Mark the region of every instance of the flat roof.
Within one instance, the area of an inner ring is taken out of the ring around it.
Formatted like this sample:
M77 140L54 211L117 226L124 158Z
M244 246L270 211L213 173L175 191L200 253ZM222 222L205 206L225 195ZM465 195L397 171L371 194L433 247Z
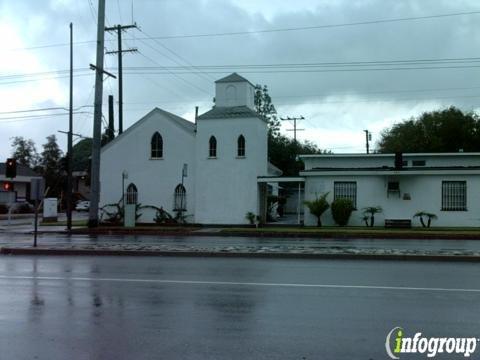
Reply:
M299 155L299 158L357 158L366 157L364 158L373 157L381 158L384 157L395 157L395 153L375 153L371 154L359 153L343 153L341 154L311 154ZM480 152L451 152L447 153L402 153L403 156L412 157L421 157L432 156L436 157L449 156L480 156Z
M294 176L284 176L286 177L278 176L260 176L258 177L257 178L257 182L260 183L276 183L297 182L305 182L305 178L304 177Z

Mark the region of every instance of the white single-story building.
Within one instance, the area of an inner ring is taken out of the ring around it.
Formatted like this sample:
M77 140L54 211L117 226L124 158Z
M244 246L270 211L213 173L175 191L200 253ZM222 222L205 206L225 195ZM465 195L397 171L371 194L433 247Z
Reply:
M366 207L379 206L384 210L375 216L376 225L383 226L385 220L412 220L412 226L421 226L419 219L413 217L416 212L423 211L435 214L439 218L433 222L432 226L480 226L480 153L422 153L397 155L393 154L348 154L326 155L300 155L305 164L305 170L300 173L305 185L305 200L312 200L327 192L329 204L337 197L350 198L356 209L352 214L348 225L362 225L362 209ZM326 225L335 225L329 209L322 217L322 223ZM316 225L316 219L305 208L305 225Z
M127 201L160 207L173 214L181 209L189 223L216 224L247 224L246 213L264 214L266 193L268 186L256 184L260 176L277 176L282 173L267 161L267 122L256 113L254 105L254 84L235 73L215 82L215 103L212 109L196 117L195 123L158 108L154 109L108 144L102 147L100 176L101 190L100 206L119 202L125 191ZM152 222L155 214L147 209L141 212L140 222Z
M33 170L27 166L17 163L16 167L17 169L17 176L12 179L5 177L6 169L5 163L0 163L0 203L7 203L9 198L3 195L7 195L4 189L4 185L6 181L10 183L14 186L10 191L14 193L15 201L18 202L30 201L30 184L32 179L42 178L42 176L38 174Z

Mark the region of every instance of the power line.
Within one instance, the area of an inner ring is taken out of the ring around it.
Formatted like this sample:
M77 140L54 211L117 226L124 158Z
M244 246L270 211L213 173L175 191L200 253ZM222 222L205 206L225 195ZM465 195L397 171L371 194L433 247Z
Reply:
M242 70L243 73L256 74L268 74L291 73L313 73L356 72L383 71L429 70L462 69L480 68L480 64L478 65L454 66L436 66L414 67L402 67L380 68L365 68L357 69L353 68L331 69L291 69L257 70ZM160 75L165 74L167 69L164 71L159 71L142 72L145 74L155 74ZM174 72L176 74L184 75L194 73L191 71L183 70ZM205 74L226 74L226 71L206 71ZM131 71L130 74L143 73L140 71ZM172 73L169 69L168 73Z
M334 28L349 27L366 25L370 25L388 23L403 22L445 18L452 17L456 17L480 14L480 11L472 11L468 12L462 12L412 17L407 17L361 21L346 23L330 24L310 26L269 29L252 30L248 31L214 33L194 34L184 34L156 36L141 38L137 38L137 40L161 40L187 38L195 38L218 37L244 35L281 32L312 30ZM6 51L33 50L47 48L68 46L70 43L59 43L57 44L47 44L27 47L6 49ZM73 45L82 45L94 43L97 40L76 41ZM129 41L134 39L125 39Z
M216 80L211 76L207 74L207 76L203 76L202 77L203 73L198 67L194 65L186 59L171 49L166 46L156 39L153 38L143 30L139 28L140 32L141 32L154 41L163 48L181 60L188 65L188 68L198 71L198 75L209 82L212 80ZM179 62L173 59L169 58L169 59L178 64L181 65Z
M6 111L0 112L0 114L9 114L22 113L39 112L43 111L62 110L68 111L70 110L64 107L46 107L48 108L44 108L30 109L24 110ZM74 111L80 110L80 109L88 107L93 107L93 105L83 105L74 109Z
M176 73L167 69L164 71L169 74L174 76L185 83L195 88L200 91L209 95L210 97L211 93L199 87L193 83L187 80L180 76ZM139 53L150 61L160 66L160 68L164 68L164 67L154 60L150 58L141 52ZM157 49L151 46L147 43L145 43L146 45L155 51L160 53L161 54Z
M368 67L378 65L391 66L430 65L434 66L410 67L403 67L399 69L426 69L449 68L467 68L480 66L480 57L464 57L462 58L415 59L395 60L365 61L341 62L294 63L274 64L236 64L214 65L163 66L149 67L142 66L134 67L124 67L125 70L134 71L144 71L155 70L176 71L184 73L200 71L206 69L210 70L231 69L245 69L244 71L258 70L267 69L267 71L276 70L283 72L288 71L299 71L301 70L316 71L351 71L359 69L342 68L346 66L351 67L365 67L365 71L376 70L385 70ZM70 70L57 70L17 74L8 74L0 75L0 84L10 82L3 82L3 80L9 80L17 78L23 79L33 77L52 75L57 75L59 79ZM78 73L89 73L89 68L78 68L73 70L79 77ZM439 65L458 64L456 63L472 63L475 65L449 66L435 66ZM341 67L341 69L330 69L324 70L323 67ZM159 50L147 44L150 47L164 56ZM53 77L42 77L40 80L49 79ZM396 70L399 68L395 67L387 70ZM113 71L119 68L111 67ZM212 71L208 73L217 73L217 71ZM322 69L317 70L317 66Z
M0 123L4 123L20 121L45 118L60 116L67 116L70 114L66 113L62 114L56 113L54 114L48 114L34 115L30 115L11 117L0 117ZM74 112L74 114L87 114L85 113L91 114L91 112L88 112L80 111L78 112ZM6 120L8 121L3 121Z
M312 30L332 28L349 27L354 26L369 25L387 23L413 21L453 17L472 15L480 14L480 11L473 11L469 12L463 12L442 14L413 17L408 17L362 21L346 23L332 24L310 26L285 28L269 29L245 31L216 33L195 34L175 35L152 37L155 39L168 39L189 38L212 37L230 36L245 35L265 33L284 32L295 31Z

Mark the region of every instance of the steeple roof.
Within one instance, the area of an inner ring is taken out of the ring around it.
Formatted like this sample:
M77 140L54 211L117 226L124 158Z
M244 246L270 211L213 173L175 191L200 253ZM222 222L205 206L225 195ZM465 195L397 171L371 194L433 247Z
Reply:
M250 81L241 76L235 72L227 76L216 81L214 82L217 83L238 82L247 82L254 86Z

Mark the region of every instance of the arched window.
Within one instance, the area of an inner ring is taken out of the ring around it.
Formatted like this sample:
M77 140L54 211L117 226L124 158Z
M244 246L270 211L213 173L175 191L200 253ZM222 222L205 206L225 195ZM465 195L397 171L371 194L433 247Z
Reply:
M240 135L237 140L237 156L240 157L244 157L245 155L245 137L242 135Z
M138 191L136 186L132 183L130 183L127 188L126 197L126 204L137 204L138 200Z
M211 136L209 140L209 157L216 157L217 155L217 142L215 137L213 136Z
M186 191L185 187L181 184L178 184L175 189L174 196L174 211L186 211Z
M162 158L163 156L163 140L161 135L157 132L155 132L151 140L151 158Z

